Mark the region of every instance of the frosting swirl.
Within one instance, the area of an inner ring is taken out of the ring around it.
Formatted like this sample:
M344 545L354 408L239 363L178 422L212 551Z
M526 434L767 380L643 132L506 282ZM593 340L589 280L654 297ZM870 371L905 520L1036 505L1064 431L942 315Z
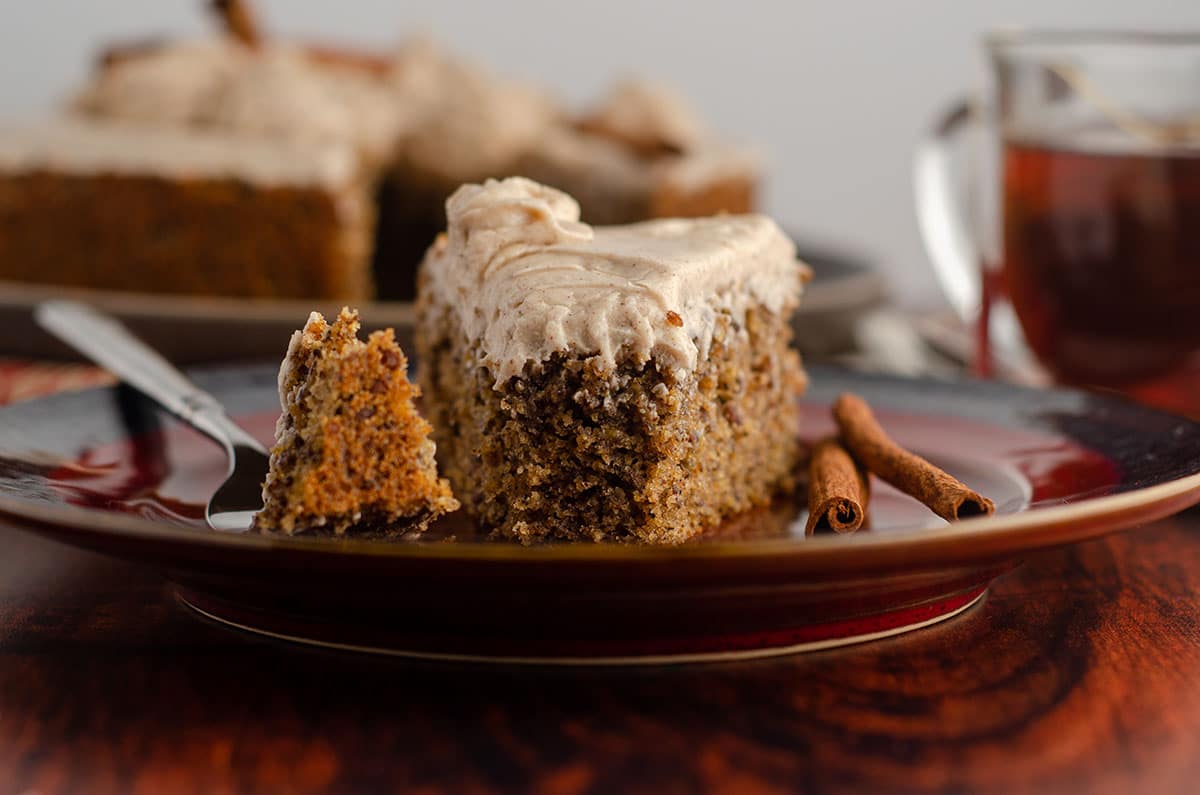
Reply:
M416 39L398 54L390 80L398 97L411 114L411 122L401 153L415 167L441 175L455 185L489 175L510 173L515 162L558 117L557 107L549 97L533 86L493 75L467 62L445 56L424 39Z
M280 44L255 50L235 41L222 39L178 43L114 64L100 71L72 103L74 112L96 118L302 140L346 142L372 159L388 156L402 130L404 116L388 81L349 67L316 62L298 47Z
M738 323L752 305L774 312L789 311L799 300L805 268L796 261L793 244L770 219L759 215L657 220L624 226L594 228L579 222L579 205L567 195L522 177L463 186L447 201L448 235L431 249L423 266L426 297L454 309L468 338L478 342L482 365L489 368L498 386L559 352L588 356L601 370L613 370L624 360L640 365L652 360L659 369L682 375L708 354L719 314L729 314Z
M668 152L680 153L688 151L711 137L704 126L679 94L664 85L642 80L626 80L617 84L608 96L594 112L582 119L581 125L584 129L624 143L645 154Z

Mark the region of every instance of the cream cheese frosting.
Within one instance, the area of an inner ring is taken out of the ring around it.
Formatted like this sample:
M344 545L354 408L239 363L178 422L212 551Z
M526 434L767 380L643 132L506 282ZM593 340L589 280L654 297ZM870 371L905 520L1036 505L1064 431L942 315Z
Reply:
M724 180L758 181L763 163L758 152L716 137L705 127L676 93L662 85L644 80L628 80L621 83L591 112L572 125L551 125L520 159L517 172L574 191L585 207L590 221L610 224L626 220L654 197L669 192L685 195L701 192Z
M623 226L593 227L580 222L580 205L568 195L521 177L462 186L447 200L448 232L429 251L423 267L426 288L434 301L454 308L467 338L478 342L482 366L489 368L497 386L559 352L590 357L601 370L615 370L618 363L631 360L640 365L653 359L656 367L682 377L708 356L719 313L729 313L739 322L752 305L774 313L789 311L797 304L808 269L795 258L794 245L770 218L758 215L656 220Z
M390 79L393 89L412 117L402 145L402 153L409 162L423 170L441 176L455 185L490 175L510 173L515 162L561 114L552 99L536 87L490 74L470 63L446 55L426 39L414 39L398 53Z
M172 127L149 127L145 125L69 117L0 127L0 172L17 173L48 171L70 174L95 175L167 176L188 179L234 179L262 185L303 185L338 186L356 178L359 157L351 146L336 142L282 141Z
M623 144L606 137L564 126L557 126L548 130L522 159L520 165L523 173L552 182L556 179L564 179L564 185L578 185L626 196L632 202L666 183L684 192L702 189L713 182L722 179L756 179L762 167L762 159L754 151L710 139L696 144L681 154L646 159Z
M71 103L72 109L82 114L126 121L180 125L195 124L202 108L218 99L223 86L243 69L252 55L250 50L242 45L219 38L180 42L151 50L99 70Z
M117 63L99 71L88 86L74 100L72 107L76 113L107 119L275 136L281 139L337 140L352 143L365 155L374 159L389 156L404 128L404 112L387 80L350 67L316 62L296 46L281 44L252 49L230 39L179 42Z
M701 143L709 137L709 133L685 101L678 93L664 85L646 80L627 79L618 83L596 109L582 121L585 127L621 140L650 149L663 146L685 151Z

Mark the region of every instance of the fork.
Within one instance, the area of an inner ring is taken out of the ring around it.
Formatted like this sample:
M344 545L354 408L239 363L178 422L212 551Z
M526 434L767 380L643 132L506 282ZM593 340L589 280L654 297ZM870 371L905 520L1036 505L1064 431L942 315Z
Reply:
M82 303L66 300L50 300L37 306L33 317L42 328L155 401L168 411L218 443L226 453L228 466L226 478L207 503L205 513L206 522L215 530L244 532L250 527L253 516L262 506L262 483L268 470L268 452L262 444L230 419L218 400L192 383L188 378L109 315Z

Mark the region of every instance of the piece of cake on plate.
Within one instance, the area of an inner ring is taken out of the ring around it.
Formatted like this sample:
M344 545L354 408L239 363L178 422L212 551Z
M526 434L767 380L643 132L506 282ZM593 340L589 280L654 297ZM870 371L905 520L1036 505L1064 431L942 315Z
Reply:
M797 355L790 347L790 315L799 301L807 269L795 259L794 245L768 217L756 215L661 220L596 229L579 222L580 207L570 196L526 179L514 178L462 186L447 202L448 231L433 244L422 266L418 305L419 369L444 471L467 509L492 535L530 542L554 539L680 543L790 486L799 449L797 396L806 381Z
M314 311L302 331L293 334L278 380L282 408L263 492L264 507L254 520L256 530L289 534L315 530L341 535L353 532L382 536L422 528L431 520L458 507L447 482L438 476L429 424L418 414L413 402L420 392L407 378L407 362L390 329L371 334L366 343L358 339L358 314L345 308L331 325Z

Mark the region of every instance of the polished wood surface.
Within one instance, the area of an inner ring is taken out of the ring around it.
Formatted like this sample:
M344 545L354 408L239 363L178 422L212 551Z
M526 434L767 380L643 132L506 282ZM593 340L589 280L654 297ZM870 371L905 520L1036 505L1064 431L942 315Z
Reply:
M153 572L12 531L0 531L0 793L340 792L788 792L1195 792L1200 775L1200 513L1195 511L1136 531L1040 556L1000 581L985 603L949 623L891 640L804 656L700 667L605 670L508 669L426 664L322 651L261 639L210 624L175 602L170 585Z

